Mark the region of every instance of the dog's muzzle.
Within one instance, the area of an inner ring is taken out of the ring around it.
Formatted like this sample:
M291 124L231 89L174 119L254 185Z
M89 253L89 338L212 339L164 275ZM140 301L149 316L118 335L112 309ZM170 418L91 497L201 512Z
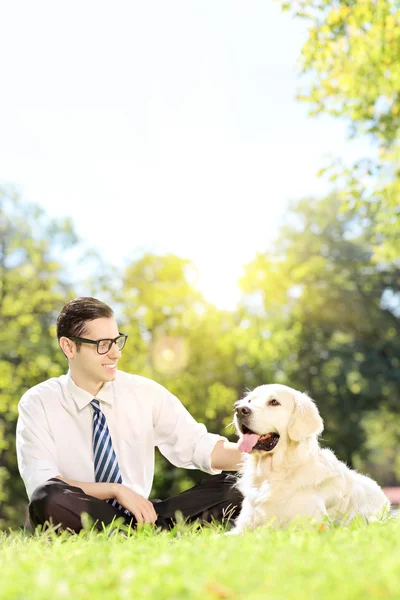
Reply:
M254 450L258 451L269 452L275 448L280 438L279 434L275 432L271 432L264 434L259 434L255 432L248 426L251 422L252 412L251 408L247 406L238 406L235 413L239 431L242 433L243 437L240 443L241 448L246 452L250 452Z

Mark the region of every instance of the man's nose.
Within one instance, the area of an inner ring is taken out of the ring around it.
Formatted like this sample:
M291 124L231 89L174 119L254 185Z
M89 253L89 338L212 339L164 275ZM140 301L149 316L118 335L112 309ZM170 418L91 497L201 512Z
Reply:
M247 406L241 406L243 407L238 407L236 411L237 412L239 416L243 416L244 417L250 415L252 411L250 410L252 409Z

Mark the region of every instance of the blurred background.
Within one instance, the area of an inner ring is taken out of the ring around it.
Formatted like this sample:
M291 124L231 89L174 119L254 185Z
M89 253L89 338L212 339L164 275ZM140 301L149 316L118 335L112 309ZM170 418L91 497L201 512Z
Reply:
M196 419L206 424L209 430L236 440L232 426L233 403L249 389L264 383L279 382L308 392L316 401L326 424L321 441L349 465L373 476L399 503L400 459L400 5L394 0L219 1L181 0L160 1L62 2L18 0L1 4L0 73L2 88L0 99L0 527L16 527L25 524L27 497L15 463L15 430L18 400L29 387L65 372L67 365L55 339L55 321L63 304L76 295L93 295L108 303L116 310L121 330L129 336L119 368L155 379L176 394ZM165 497L185 489L202 477L200 472L173 468L158 454L152 497Z

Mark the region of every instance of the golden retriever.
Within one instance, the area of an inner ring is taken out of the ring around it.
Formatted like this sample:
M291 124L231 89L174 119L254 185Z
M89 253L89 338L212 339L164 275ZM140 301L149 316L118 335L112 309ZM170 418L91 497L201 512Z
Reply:
M359 514L366 522L380 519L389 513L390 503L377 483L368 477L348 468L343 462L339 461L330 449L321 449L318 443L318 435L323 431L323 421L314 402L305 394L284 385L273 384L259 386L236 404L234 422L240 437L239 448L245 455L238 486L244 496L241 512L231 533L235 534L254 529L269 522L274 526L284 527L297 517L306 517L317 522L326 521L337 523L348 523Z

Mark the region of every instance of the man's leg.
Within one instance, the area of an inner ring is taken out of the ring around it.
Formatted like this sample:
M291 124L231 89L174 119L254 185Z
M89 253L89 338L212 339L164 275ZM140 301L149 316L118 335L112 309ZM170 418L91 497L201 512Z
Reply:
M106 502L85 494L80 488L72 486L54 477L38 488L33 493L29 507L29 515L33 528L50 521L55 525L60 525L60 529L78 532L83 528L81 519L82 513L87 513L95 523L97 529L102 530L103 524L108 525L116 518L123 517L126 523L132 521L123 512Z
M83 513L87 513L95 523L97 529L102 530L103 524L108 525L116 518L123 518L126 524L136 525L135 517L128 517L123 512L106 502L85 494L82 489L69 485L61 480L55 478L49 480L34 491L29 507L29 515L33 528L50 521L55 525L60 525L60 529L78 532L83 528L81 518ZM214 519L218 521L235 519L239 514L243 496L234 486L236 480L235 476L227 473L223 473L219 475L211 476L201 481L193 487L180 494L161 501L153 501L158 518L155 525L163 529L170 529L176 523L176 513L181 513L185 521L190 522L197 520L201 522L210 522Z
M232 521L238 517L243 499L243 495L234 485L236 481L236 475L224 472L218 475L210 476L202 480L198 484L176 496L159 501L154 504L158 517L156 524L164 529L172 526L176 521L176 512L181 513L185 521L190 522L197 520L201 522L222 521Z

